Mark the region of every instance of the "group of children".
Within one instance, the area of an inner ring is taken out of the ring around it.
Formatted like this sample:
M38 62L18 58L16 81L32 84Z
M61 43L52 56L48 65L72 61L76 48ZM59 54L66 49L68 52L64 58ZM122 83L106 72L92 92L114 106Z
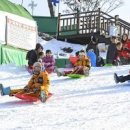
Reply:
M52 65L55 63L51 55L51 53L48 49L46 52L46 56L44 56L42 57L42 51L39 51L40 49L43 50L42 49L39 45L39 49L37 49L36 49L34 53L33 51L33 55L38 53L40 53L41 57L38 58L36 62L34 62L34 63L29 61L30 64L29 64L33 71L33 74L27 85L24 88L20 89L13 89L12 91L10 87L9 87L4 88L1 83L0 85L0 91L1 95L6 95L13 96L17 93L23 94L25 93L31 96L34 96L40 99L42 101L40 102L45 102L48 96L49 90L50 80L48 74L48 72L52 71L55 68L52 68ZM65 71L59 75L59 72L56 68L57 75L60 76L66 76L66 75L71 73L80 74L87 76L89 75L90 66L90 62L88 57L86 56L84 51L82 49L78 54L76 62L73 65L73 69L71 71L65 72ZM43 68L44 65L44 70ZM34 61L33 59L32 61ZM48 65L47 63L48 61ZM33 63L33 65L31 64ZM48 57L50 58L47 58Z
M36 46L35 50L32 50L27 53L26 58L28 61L28 70L32 72L33 68L33 64L38 61L39 62L42 64L42 69L44 70L45 68L47 72L50 73L54 72L55 64L55 60L52 54L51 50L46 50L46 53L44 53L43 48L40 43L37 43Z
M35 50L30 50L32 51L30 54L28 53L26 58L28 59L28 64L30 69L32 69L33 74L27 85L24 88L20 89L15 89L11 90L10 87L8 87L4 88L1 83L0 86L0 91L1 95L8 95L13 96L17 93L21 93L21 94L25 93L30 95L35 96L41 100L41 102L45 102L48 96L49 90L50 80L48 74L54 72L54 69L58 76L66 76L69 74L79 74L87 76L89 76L89 72L91 67L90 59L86 56L86 52L83 50L79 51L76 55L76 59L74 63L72 63L72 70L70 71L64 71L60 72L57 68L55 69L55 61L50 50L46 50L46 56L43 51L43 47L39 44L37 44ZM124 76L117 76L116 72L114 75L115 81L116 83L123 82L130 80L130 75Z

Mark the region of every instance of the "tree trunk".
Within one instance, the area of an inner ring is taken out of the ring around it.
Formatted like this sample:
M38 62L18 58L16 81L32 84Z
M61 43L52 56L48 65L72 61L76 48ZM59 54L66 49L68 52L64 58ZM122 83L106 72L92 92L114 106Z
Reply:
M50 13L51 17L54 17L54 13L53 6L51 0L47 0ZM45 0L43 0L43 1L44 1Z

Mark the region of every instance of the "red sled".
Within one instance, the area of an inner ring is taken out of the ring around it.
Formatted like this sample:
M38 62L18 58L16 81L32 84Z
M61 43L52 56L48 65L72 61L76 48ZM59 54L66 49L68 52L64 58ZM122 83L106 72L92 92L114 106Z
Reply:
M17 93L14 95L17 99L18 98L25 101L32 102L36 102L41 100L38 98L38 97L30 95L31 94L23 94ZM51 93L49 93L47 99L51 97L53 94Z

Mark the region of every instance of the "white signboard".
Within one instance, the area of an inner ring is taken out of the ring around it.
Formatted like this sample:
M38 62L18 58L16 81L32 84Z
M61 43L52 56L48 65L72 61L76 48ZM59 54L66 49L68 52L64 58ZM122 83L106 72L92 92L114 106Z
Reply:
M7 44L11 45L15 47L24 49L29 50L34 49L36 45L37 33L37 27L36 22L22 17L17 16L13 17L9 16L7 18Z
M5 44L5 36L6 22L6 17L4 15L0 15L0 44Z

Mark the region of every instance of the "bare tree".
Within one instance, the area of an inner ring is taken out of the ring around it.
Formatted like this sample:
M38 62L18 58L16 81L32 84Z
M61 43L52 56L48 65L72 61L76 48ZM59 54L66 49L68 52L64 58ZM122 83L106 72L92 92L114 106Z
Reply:
M52 3L52 0L47 0L50 13L51 17L54 17L54 11ZM45 0L43 0L43 1L44 1Z
M73 12L74 12L78 9L80 12L91 11L98 10L96 9L101 8L101 10L107 13L109 13L114 10L118 8L123 4L123 0L60 0L69 7L67 8L69 9L64 10L64 12L70 12L68 13Z

